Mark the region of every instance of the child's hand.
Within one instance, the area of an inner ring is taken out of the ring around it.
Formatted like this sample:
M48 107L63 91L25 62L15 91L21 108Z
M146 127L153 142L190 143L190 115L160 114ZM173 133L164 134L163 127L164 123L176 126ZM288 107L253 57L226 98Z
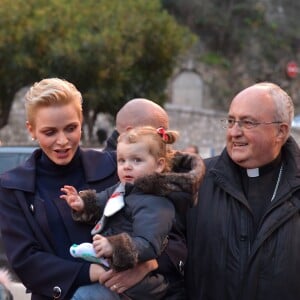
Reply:
M60 198L65 200L72 209L76 211L82 211L84 208L84 203L82 199L80 197L77 191L73 186L65 185L62 189L61 187L61 191L65 193L65 195L61 195Z
M108 239L99 234L95 234L93 238L93 246L97 257L104 257L108 258L112 256L113 250L113 249Z

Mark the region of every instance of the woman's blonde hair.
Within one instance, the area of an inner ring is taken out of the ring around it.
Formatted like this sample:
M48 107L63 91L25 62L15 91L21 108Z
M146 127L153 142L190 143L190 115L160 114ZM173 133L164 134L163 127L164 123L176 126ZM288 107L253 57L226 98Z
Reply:
M64 105L72 103L78 112L78 116L82 122L83 117L82 112L82 95L73 84L63 79L55 78L47 78L33 84L25 96L25 107L27 120L30 124L34 125L35 118L36 112L40 107L59 106Z
M156 159L165 158L166 162L166 166L164 172L170 171L172 167L171 164L174 153L170 145L174 143L177 139L179 135L177 131L167 130L161 127L157 129L153 127L149 126L142 126L140 127L136 127L124 132L120 135L118 139L118 143L123 143L132 144L141 142L147 144L149 149L149 153Z

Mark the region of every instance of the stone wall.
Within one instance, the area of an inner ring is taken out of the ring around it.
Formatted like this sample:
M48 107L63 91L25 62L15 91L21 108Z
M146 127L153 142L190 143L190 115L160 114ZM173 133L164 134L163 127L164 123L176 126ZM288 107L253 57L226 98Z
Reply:
M184 100L180 103L181 96L176 104L166 104L165 108L169 115L170 119L170 128L180 131L180 138L174 147L181 149L190 144L194 144L198 146L203 157L206 157L220 152L224 144L224 130L221 126L220 119L227 114L213 110L197 109L198 93L194 94L190 93L191 99L196 98L193 103L187 104ZM24 96L28 88L23 88L16 94L10 114L8 124L0 130L0 138L2 145L21 146L35 146L37 141L32 141L26 129L25 122ZM97 142L96 129L93 132L94 135L90 141L84 140L82 142L83 146L102 147ZM110 135L114 127L112 123L110 129L108 119L104 123L102 115L101 121L95 123L95 129L101 125L105 125L105 128ZM85 137L89 135L84 134Z
M22 146L29 146L35 145L28 133L25 124L26 121L24 103L24 96L28 89L28 88L24 87L16 93L10 113L9 117L8 124L0 130L0 141L3 146L8 145L17 146L15 145Z
M182 149L191 144L197 145L203 158L208 157L220 153L225 144L225 129L222 128L220 120L226 116L227 112L198 108L194 105L175 104L167 103L165 108L170 118L170 128L179 131L180 135L179 139L173 147L177 149ZM13 145L18 146L22 145L35 146L37 143L32 141L25 127L25 115L23 99L26 89L24 88L17 93L13 104L8 124L0 130L0 138L2 145ZM95 143L96 135L92 138L93 142L83 141L83 146L101 147ZM300 145L300 130L293 129L292 134ZM110 129L107 127L108 134L112 131L114 126L112 125ZM107 122L105 126L109 126Z
M211 110L198 109L194 106L178 104L166 104L165 108L170 118L170 128L180 131L180 137L174 146L178 149L182 149L189 144L194 144L198 146L203 157L207 157L220 152L224 145L224 138L225 132L220 123L220 119L226 115L225 113ZM8 124L0 130L0 138L2 145L21 146L35 146L37 141L32 141L25 126L24 93L25 95L27 89L25 87L16 94L9 118ZM97 142L96 130L94 130L94 137L92 137L91 141L83 141L83 146L101 147L100 143L97 146ZM108 133L112 132L114 126L112 124L110 129L107 121L105 125ZM94 128L100 125L97 123Z
M212 110L198 109L194 107L171 104L166 104L165 108L170 118L170 128L179 131L180 135L179 139L174 146L178 149L182 149L191 144L197 145L202 156L205 157L220 153L225 144L225 130L222 126L220 120L226 116L226 113Z

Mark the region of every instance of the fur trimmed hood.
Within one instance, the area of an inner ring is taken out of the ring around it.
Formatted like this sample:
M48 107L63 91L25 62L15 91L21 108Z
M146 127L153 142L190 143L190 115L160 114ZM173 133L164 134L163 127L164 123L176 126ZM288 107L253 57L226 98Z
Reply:
M171 198L177 210L182 211L183 203L174 203L174 193L179 192L184 192L189 199L189 204L191 207L196 205L198 200L198 190L205 173L205 165L201 157L197 154L187 153L177 151L172 162L172 171L164 173L157 173L140 178L136 180L134 185L145 193L153 194Z

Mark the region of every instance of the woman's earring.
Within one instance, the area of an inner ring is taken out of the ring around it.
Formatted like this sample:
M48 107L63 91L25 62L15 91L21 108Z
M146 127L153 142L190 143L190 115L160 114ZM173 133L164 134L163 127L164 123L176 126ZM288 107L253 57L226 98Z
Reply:
M33 141L35 141L35 138L33 137L30 139Z

